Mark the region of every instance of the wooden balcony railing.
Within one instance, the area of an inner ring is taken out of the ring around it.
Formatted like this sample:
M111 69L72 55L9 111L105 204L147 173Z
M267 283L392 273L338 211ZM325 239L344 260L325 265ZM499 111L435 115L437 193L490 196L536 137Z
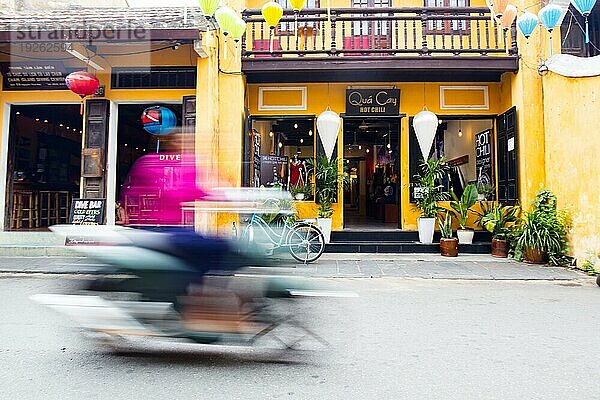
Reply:
M284 15L274 32L273 51L270 51L269 30L258 9L244 10L243 17L249 26L242 43L243 59L258 61L284 57L303 57L311 60L335 57L376 58L403 58L445 56L469 56L490 57L517 56L516 24L507 30L503 30L491 20L489 9L485 7L441 8L343 8L331 9L329 21L325 8L303 10L298 17L297 30L293 11L285 10Z

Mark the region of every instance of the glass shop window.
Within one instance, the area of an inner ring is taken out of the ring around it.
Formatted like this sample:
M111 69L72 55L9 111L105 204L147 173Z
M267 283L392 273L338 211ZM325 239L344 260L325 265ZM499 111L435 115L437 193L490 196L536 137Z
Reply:
M493 141L493 120L441 120L428 158L436 159L445 156L450 167L448 174L443 179L441 183L447 192L451 190L460 198L465 186L470 183L476 184L480 195L480 199L493 200L495 191L495 159ZM409 149L410 179L411 184L416 183L415 176L420 174L419 166L424 160L413 128L411 119L410 128ZM414 202L414 189L411 189L410 198Z
M296 200L312 200L313 192L311 183L312 179L312 172L308 167L308 161L314 157L314 148L315 136L314 119L295 119L284 118L280 119L254 119L251 123L250 169L250 187L281 187L290 191Z

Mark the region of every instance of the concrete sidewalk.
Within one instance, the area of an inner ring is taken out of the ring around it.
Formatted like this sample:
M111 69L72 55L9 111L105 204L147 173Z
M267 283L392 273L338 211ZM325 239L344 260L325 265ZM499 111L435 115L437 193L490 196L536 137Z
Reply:
M277 267L249 267L253 274L288 274L313 277L374 278L396 277L401 278L484 280L591 280L595 279L578 271L563 268L532 265L505 259L496 259L486 255L462 255L456 258L449 258L427 254L323 254L317 263L303 265L286 258L277 259ZM89 258L77 257L0 257L0 273L82 274L97 272L102 265Z

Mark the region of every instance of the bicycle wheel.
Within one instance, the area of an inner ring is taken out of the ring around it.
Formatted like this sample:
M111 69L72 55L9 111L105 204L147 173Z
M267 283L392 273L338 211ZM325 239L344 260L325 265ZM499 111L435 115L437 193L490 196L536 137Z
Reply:
M316 226L309 224L300 224L293 227L292 228L287 236L286 243L293 258L300 262L307 263L317 260L323 252L325 247L325 242L323 234Z

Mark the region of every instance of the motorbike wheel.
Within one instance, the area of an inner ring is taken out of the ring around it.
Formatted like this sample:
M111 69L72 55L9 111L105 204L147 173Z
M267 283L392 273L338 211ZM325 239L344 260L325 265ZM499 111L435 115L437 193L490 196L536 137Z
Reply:
M298 224L291 229L287 236L286 243L293 258L305 264L317 260L323 252L325 247L325 239L320 229L311 224Z
M596 282L599 287L600 285L600 274L598 274L597 277Z

